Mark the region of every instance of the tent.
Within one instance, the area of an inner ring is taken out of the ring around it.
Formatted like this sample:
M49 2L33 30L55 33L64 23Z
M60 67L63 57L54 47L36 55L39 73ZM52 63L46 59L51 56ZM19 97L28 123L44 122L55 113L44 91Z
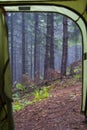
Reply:
M8 47L7 40L8 42L7 33L7 27L5 21L5 19L3 14L3 10L4 9L0 8L0 60L1 58L0 63L0 87L1 85L0 90L0 129L3 130L8 129L9 126L10 129L14 126L9 124L11 123L12 125L13 123L12 124L13 121L11 113L12 114L11 110L12 111L11 103L12 101L11 85L12 86L11 80L10 69L9 60Z
M46 12L54 12L63 14L75 21L76 23L79 27L81 31L82 35L82 50L83 48L82 55L82 64L83 66L82 71L83 69L82 77L83 75L82 84L82 101L81 110L84 114L86 118L87 116L87 44L86 46L87 42L87 0L23 0L1 0L0 3L0 130L13 130L14 128L12 116L12 105L11 107L12 98L11 85L12 87L11 78L9 60L8 49L7 32L7 28L5 20L4 12L2 6L7 11L27 11L32 12L30 11L37 12L35 11Z

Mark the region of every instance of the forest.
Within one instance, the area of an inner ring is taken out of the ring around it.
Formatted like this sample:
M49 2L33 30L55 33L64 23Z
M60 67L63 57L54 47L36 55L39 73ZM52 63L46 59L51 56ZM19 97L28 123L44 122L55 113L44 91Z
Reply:
M72 68L73 67L70 67L73 63L78 61L81 60L82 54L82 39L80 30L78 26L73 21L66 17L60 14L54 13L40 13L16 12L10 13L10 11L7 15L7 22L9 30L9 49L11 65L11 68L13 83L16 81L21 83L24 77L28 77L38 83L35 83L38 84L42 80L54 80L63 76L70 75Z
M14 121L16 130L74 130L79 129L77 130L87 129L87 126L82 123L84 117L80 114L81 100L82 76L82 38L80 30L76 23L69 18L63 15L57 13L43 12L14 12L8 12L6 17L8 29L8 34L10 63L12 76L13 85L12 89L13 95L13 109Z

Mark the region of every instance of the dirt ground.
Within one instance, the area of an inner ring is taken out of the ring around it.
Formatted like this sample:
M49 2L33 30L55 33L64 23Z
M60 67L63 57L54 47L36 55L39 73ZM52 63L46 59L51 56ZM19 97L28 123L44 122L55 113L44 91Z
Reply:
M86 124L83 122L85 117L81 113L81 88L82 86L80 82L73 86L64 88L59 88L55 87L51 92L51 97L48 98L40 101L40 102L35 103L30 105L26 107L25 108L25 109L15 113L14 112L15 129L18 130L87 130L87 124Z

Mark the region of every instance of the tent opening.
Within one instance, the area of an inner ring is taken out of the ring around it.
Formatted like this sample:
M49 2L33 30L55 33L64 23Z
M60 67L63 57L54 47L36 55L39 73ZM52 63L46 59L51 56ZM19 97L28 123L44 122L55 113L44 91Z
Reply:
M6 18L8 26L9 44L9 48L10 60L12 76L13 84L13 89L12 87L14 103L13 104L14 117L15 121L16 129L32 129L35 127L36 119L32 118L27 120L27 117L31 117L34 106L34 102L35 104L40 101L44 103L45 100L42 99L49 99L56 96L56 93L59 93L60 89L65 88L67 89L68 87L75 88L75 90L73 89L72 93L69 93L69 95L72 100L79 96L77 91L81 91L79 92L81 97L82 79L82 34L79 28L75 22L68 17L59 13L51 12L50 11L46 12L22 12L24 11L18 12L12 12L11 12L10 8ZM22 115L24 114L20 112L22 112L26 109L27 110L29 105L30 105L29 109L31 110L30 115ZM40 112L39 108L37 106L34 110L38 108L38 112ZM46 109L40 108L41 109L45 112ZM19 117L18 118L18 113L21 113ZM17 122L21 122L20 126ZM19 8L20 10L25 9L23 8ZM56 91L54 95L53 96L54 90ZM79 100L80 104L79 105L81 104L81 99ZM43 120L42 122L46 123L43 118L44 122ZM73 93L73 91L76 91L76 93ZM60 120L62 121L62 117ZM28 122L28 126L27 124L26 122ZM52 91L52 93L49 92ZM50 117L49 120L50 122Z

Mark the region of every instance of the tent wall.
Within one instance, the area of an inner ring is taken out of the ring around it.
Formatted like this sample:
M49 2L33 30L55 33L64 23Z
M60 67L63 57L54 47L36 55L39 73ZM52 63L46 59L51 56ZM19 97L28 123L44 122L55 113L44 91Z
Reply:
M11 91L12 87L11 76L10 69L9 60L8 45L8 37L7 28L4 15L3 12L2 8L1 10L0 8L0 130L13 130L14 126L13 125L12 110L12 104L11 106L12 98L12 93Z
M56 5L60 6L64 6L68 8L70 8L70 9L75 11L81 15L83 15L84 19L86 19L87 21L87 14L86 10L87 6L87 0L53 0L55 1L51 0L24 0L26 1L22 0L17 1L19 0L8 0L10 1L6 0L1 0L0 3L0 5L7 5L5 6L10 5L21 5L36 4L43 4L41 5L45 4Z

